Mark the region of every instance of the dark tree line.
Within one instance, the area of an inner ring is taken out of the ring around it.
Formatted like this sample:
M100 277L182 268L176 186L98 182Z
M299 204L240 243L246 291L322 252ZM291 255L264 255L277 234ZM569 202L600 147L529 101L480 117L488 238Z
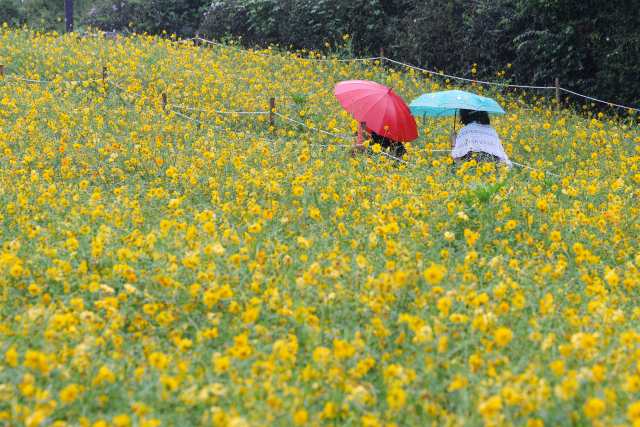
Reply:
M241 36L245 45L277 43L297 49L316 47L321 49L326 42L341 41L341 35L350 34L354 53L368 56L379 55L379 47L383 45L389 57L427 69L436 69L469 77L496 78L498 73L507 70L504 76L514 83L553 86L555 77L560 77L562 86L591 96L640 108L640 87L637 83L640 72L640 3L636 0L615 0L608 2L593 0L430 0L326 0L306 1L284 0L224 0L214 3L202 27L207 36L219 39L228 36Z
M249 46L275 44L294 49L327 49L325 43L335 45L343 42L342 36L349 34L350 47L356 55L377 56L382 45L388 57L427 69L435 69L458 75L483 79L496 79L499 72L513 83L552 86L556 77L560 77L562 86L590 96L640 108L640 87L637 83L640 72L640 0L580 0L265 0L75 0L76 29L87 25L104 30L158 34L192 37L198 28L202 36L218 39L242 36L242 44ZM0 0L0 20L17 26L27 23L32 27L64 31L64 20L57 22L57 17L64 17L63 0Z

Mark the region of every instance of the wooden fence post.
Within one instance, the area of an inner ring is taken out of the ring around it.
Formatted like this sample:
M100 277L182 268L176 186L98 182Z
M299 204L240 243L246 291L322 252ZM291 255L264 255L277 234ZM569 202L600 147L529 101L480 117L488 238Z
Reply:
M0 77L4 78L4 65L2 64L0 64Z
M365 121L361 122L360 123L360 131L358 136L356 139L356 147L363 147L363 145L365 141L365 135L367 132L367 126Z
M107 71L107 67L102 66L102 72L103 88L107 89L106 88L106 83Z
M269 109L270 119L270 127L274 128L274 132L275 131L274 120L275 100L276 99L272 97L271 99L270 97L270 105Z
M195 33L195 47L198 47L199 45L199 30L196 30Z
M165 111L166 113L167 103L167 97L166 93L162 93L162 98L163 108Z
M559 109L560 107L560 96L559 77L556 77L555 80L556 99L556 102Z
M380 65L383 66L384 60L384 48L382 47L380 47Z

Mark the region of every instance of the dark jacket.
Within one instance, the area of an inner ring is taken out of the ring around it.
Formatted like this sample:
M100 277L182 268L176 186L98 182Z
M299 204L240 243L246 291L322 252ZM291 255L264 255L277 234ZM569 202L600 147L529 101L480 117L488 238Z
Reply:
M390 149L389 152L390 155L395 157L401 159L403 155L407 152L403 144L380 135L372 131L372 140L371 145L375 144L379 144L383 150Z

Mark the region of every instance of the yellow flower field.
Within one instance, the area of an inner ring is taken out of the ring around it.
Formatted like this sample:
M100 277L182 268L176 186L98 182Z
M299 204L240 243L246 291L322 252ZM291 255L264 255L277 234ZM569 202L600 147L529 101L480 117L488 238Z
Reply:
M0 98L0 423L9 426L363 426L640 426L639 240L640 136L637 120L593 113L557 109L551 91L530 93L514 88L481 89L503 105L508 115L491 119L513 161L538 169L453 168L447 150L452 118L418 120L420 134L402 164L381 156L350 153L354 124L333 96L334 83L361 78L392 86L408 103L422 93L453 88L474 91L480 88L377 62L308 61L274 47L252 53L229 47L192 45L144 35L115 41L0 29L0 63L5 66ZM304 125L276 116L272 130L268 114L227 114L266 111L273 96L277 112Z

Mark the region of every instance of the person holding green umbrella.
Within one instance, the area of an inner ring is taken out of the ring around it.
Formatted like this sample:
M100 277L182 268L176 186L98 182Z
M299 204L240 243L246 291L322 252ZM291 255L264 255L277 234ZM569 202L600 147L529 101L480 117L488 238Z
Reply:
M504 163L511 168L512 164L506 153L497 133L491 126L488 113L505 114L504 110L492 99L460 90L447 91L421 95L409 105L412 115L417 116L435 117L454 116L454 131L450 136L453 162L469 161L473 159L477 162L486 161ZM455 118L459 115L464 127L456 135L455 128Z
M489 114L485 111L479 111L460 109L460 121L464 126L457 135L455 131L450 135L453 162L457 163L463 161L469 161L475 159L477 163L483 161L487 162L504 163L511 168L512 163L507 155L498 135L494 128L490 124Z

